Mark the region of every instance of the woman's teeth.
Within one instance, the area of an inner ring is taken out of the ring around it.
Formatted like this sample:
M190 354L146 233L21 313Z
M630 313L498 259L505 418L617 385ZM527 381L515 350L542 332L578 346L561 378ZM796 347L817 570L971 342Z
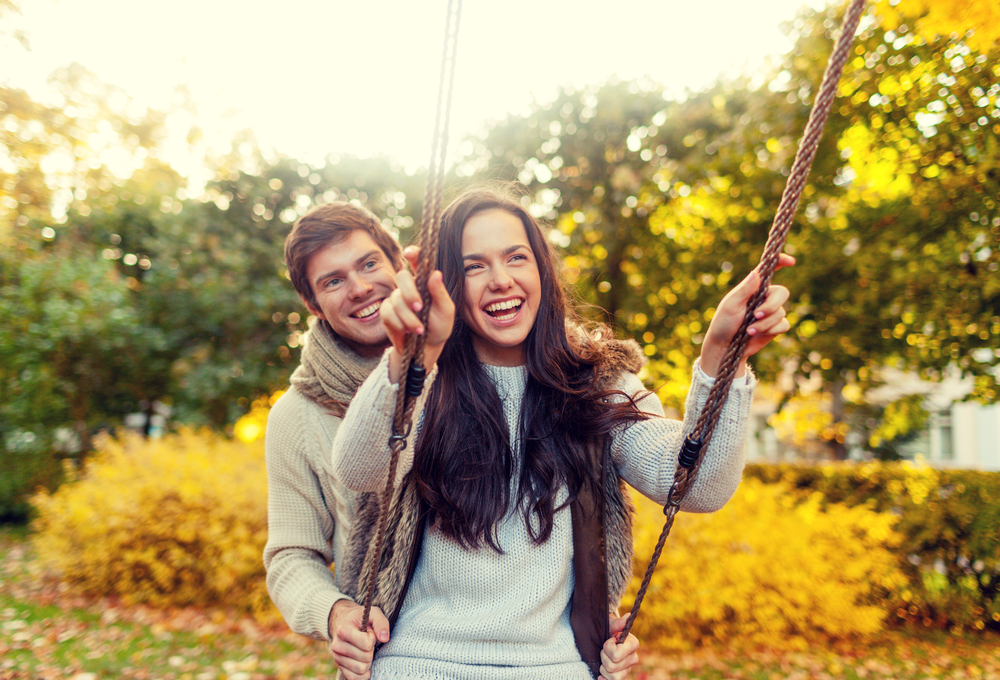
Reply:
M356 318L362 319L372 315L380 308L382 301L377 301L352 315Z
M508 320L516 316L524 300L515 299L491 304L485 307L485 311L492 317L498 320Z

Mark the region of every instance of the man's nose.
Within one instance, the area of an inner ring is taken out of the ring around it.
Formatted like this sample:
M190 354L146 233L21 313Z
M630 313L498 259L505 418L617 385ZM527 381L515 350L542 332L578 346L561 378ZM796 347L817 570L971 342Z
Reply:
M358 298L366 296L373 289L373 285L363 277L356 273L352 273L349 277L350 289L350 295L354 298Z

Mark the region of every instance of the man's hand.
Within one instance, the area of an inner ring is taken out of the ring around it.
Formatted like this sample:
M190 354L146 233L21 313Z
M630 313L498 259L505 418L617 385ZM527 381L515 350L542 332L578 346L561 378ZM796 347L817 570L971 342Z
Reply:
M761 279L757 267L725 296L719 305L707 331L701 353L701 368L709 377L717 376L730 342L742 323L749 302L759 288ZM754 320L747 330L747 334L750 338L743 356L743 360L759 351L777 336L790 330L790 324L785 317L784 303L789 299L789 289L779 285L770 285L765 299L755 312ZM782 252L779 256L776 269L794 265L796 259ZM741 377L745 371L741 362L735 377Z
M337 601L332 608L329 618L329 630L331 639L329 648L339 669L347 680L369 680L376 638L383 643L389 641L389 622L379 608L373 607L370 613L369 627L367 631L360 630L364 607L346 599Z
M434 365L452 331L455 314L455 306L444 285L441 271L433 271L428 278L428 290L431 300L431 307L426 330L417 316L423 305L413 275L405 269L396 275L397 288L383 303L380 311L382 323L394 350L390 355L390 381L398 383L406 336L411 333L426 334L423 361L424 368L429 371ZM419 257L419 249L411 246L404 251L405 258L415 267Z
M601 652L601 677L607 680L623 680L629 676L632 666L638 663L637 650L639 646L639 640L630 633L624 642L620 644L616 642L618 634L624 629L628 614L623 617L610 617L610 626L612 637L607 640Z

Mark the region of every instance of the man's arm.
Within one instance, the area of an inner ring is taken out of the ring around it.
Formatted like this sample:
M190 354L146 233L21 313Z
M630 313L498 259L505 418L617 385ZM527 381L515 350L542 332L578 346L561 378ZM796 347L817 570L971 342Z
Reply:
M379 607L372 607L370 614L369 627L365 632L361 630L364 607L348 600L341 600L335 604L331 613L329 627L331 634L330 650L338 667L346 680L369 680L376 638L383 644L389 640L389 623Z
M617 644L617 637L624 629L628 616L617 616L617 612L611 612L609 621L612 637L607 640L601 652L601 677L605 680L624 680L630 676L632 667L638 663L638 653L639 641L631 632L621 644Z
M320 462L328 452L325 442L309 441L310 433L302 407L302 395L287 393L276 403L269 416L265 445L268 476L268 517L269 533L264 558L269 594L293 631L314 639L330 641L329 619L336 601L349 598L341 592L329 567L333 561L332 540L335 528L334 510L327 505L336 501L324 497L317 470L323 471Z

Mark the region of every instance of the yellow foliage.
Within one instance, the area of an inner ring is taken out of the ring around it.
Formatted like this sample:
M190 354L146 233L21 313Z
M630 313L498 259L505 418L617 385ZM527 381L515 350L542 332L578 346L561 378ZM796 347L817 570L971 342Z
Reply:
M907 582L891 549L899 544L900 536L894 531L895 517L888 513L876 513L863 506L831 505L822 510L819 494L798 505L781 485L768 485L747 478L730 504L714 515L680 515L668 539L635 625L638 638L666 649L683 650L714 642L739 647L765 646L802 648L829 638L868 634L880 630L887 611L880 599ZM639 509L635 534L637 567L630 591L634 596L663 524L661 508L636 493Z
M241 441L249 444L263 438L270 409L285 390L279 390L268 396L264 396L252 402L250 411L239 419L234 426L234 435Z
M830 396L826 393L814 393L806 395L796 395L777 413L769 417L768 422L773 428L778 439L782 442L790 445L801 451L808 451L820 443L836 439L841 434L830 411Z
M104 440L79 481L63 485L54 494L42 493L32 499L38 515L34 525L34 543L40 559L64 579L91 593L120 595L127 603L148 603L154 605L222 604L268 617L274 615L265 587L262 553L267 533L266 509L267 483L262 440L249 444L226 439L210 432L186 430L157 440L146 440L134 435Z
M856 124L846 130L838 142L839 149L843 152L849 150L848 166L855 174L849 193L848 199L855 202L862 201L873 207L877 207L882 201L893 200L910 195L913 189L910 175L900 170L903 160L895 148L886 147L879 150L876 136L866 125ZM893 80L891 85L879 85L891 89L896 86Z
M889 403L886 407L878 426L871 435L868 443L875 448L886 441L891 441L912 431L924 427L929 415L922 405L924 399L923 395L911 395Z
M970 48L985 53L1000 39L1000 5L994 0L899 0L895 3L890 0L876 0L876 11L883 16L886 28L896 28L902 23L916 19L916 28L919 34L929 41L937 35L948 36L954 32L963 37L970 29L975 33L965 39Z

